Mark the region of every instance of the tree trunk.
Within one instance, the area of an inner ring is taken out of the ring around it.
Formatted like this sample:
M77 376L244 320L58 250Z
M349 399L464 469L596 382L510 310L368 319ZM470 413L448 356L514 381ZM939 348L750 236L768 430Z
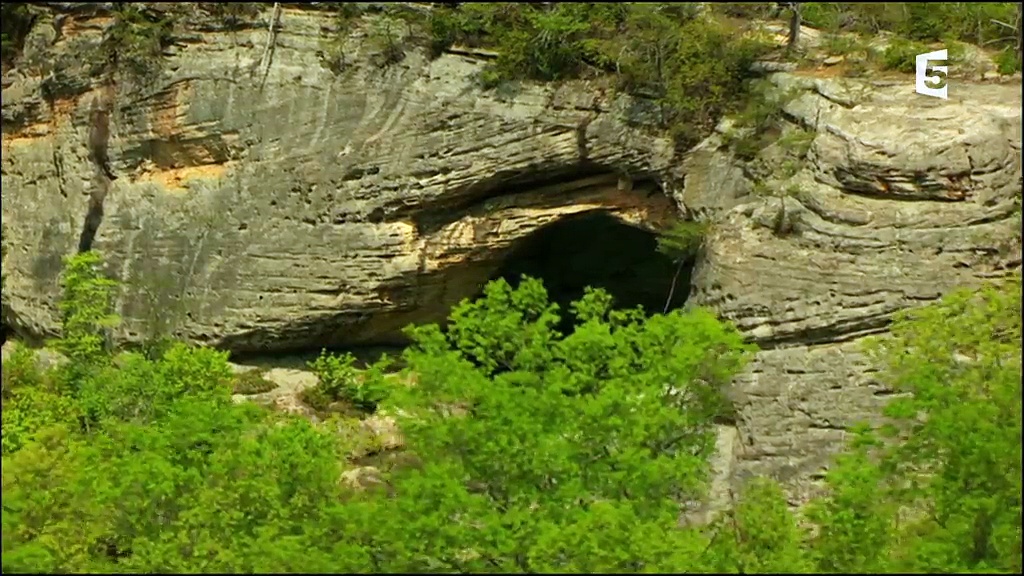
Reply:
M791 16L789 30L789 35L787 45L787 49L790 50L796 48L799 40L799 35L801 24L800 3L794 2L790 4Z
M1024 61L1024 12L1024 4L1020 3L1017 3L1016 24L1017 32L1016 45L1016 49L1020 60Z

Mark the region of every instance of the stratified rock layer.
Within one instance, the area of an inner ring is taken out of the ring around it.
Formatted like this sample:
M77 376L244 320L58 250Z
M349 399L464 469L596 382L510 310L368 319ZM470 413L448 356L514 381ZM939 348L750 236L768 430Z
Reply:
M912 84L879 85L778 75L772 79L782 88L803 90L786 108L791 120L812 138L806 159L786 173L749 164L731 163L719 148L720 137L710 137L685 161L686 187L677 197L690 209L715 215L715 225L695 275L691 302L712 307L752 336L764 349L736 386L741 429L738 468L806 479L827 462L825 447L835 445L849 425L877 416L880 404L890 392L874 381L858 337L883 331L893 312L930 302L958 286L972 286L1021 266L1021 98L1018 85L954 85L949 102L915 95ZM747 177L753 172L774 196L751 202L742 194L756 187ZM759 161L771 163L775 150L764 150Z
M482 92L475 79L482 62L450 53L432 61L413 48L398 65L375 67L359 29L348 40L349 67L335 74L317 56L330 19L314 10L285 8L272 44L264 21L251 29L222 33L198 22L166 58L155 80L102 85L88 73L88 52L108 20L80 15L36 24L19 67L4 80L3 98L4 322L25 335L53 334L58 326L55 307L61 258L78 250L90 205L103 207L96 234L84 242L101 251L124 288L119 300L124 340L167 334L244 351L392 341L407 322L442 319L451 304L478 291L520 239L567 216L604 211L631 225L654 229L681 210L713 222L694 273L691 302L712 307L765 348L734 388L739 410L730 461L715 466L736 481L748 473L772 473L788 479L799 501L850 423L875 416L888 391L876 383L856 339L883 330L892 312L931 301L955 286L971 285L1020 265L1020 220L1014 202L1021 189L1021 98L1019 85L955 83L948 102L916 95L911 80L889 85L775 74L774 83L800 93L786 108L793 129L805 130L811 145L805 159L781 176L769 148L753 163L738 162L716 134L687 154L677 154L669 141L636 127L644 115L643 103L605 93L598 81Z

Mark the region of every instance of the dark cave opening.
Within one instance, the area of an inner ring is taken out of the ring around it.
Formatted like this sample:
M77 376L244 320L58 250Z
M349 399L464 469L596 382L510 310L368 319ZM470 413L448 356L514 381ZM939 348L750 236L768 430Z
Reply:
M516 287L524 274L542 281L552 302L558 305L563 321L557 328L565 335L574 329L569 305L582 297L587 286L602 288L613 297L613 308L620 309L642 306L647 315L665 312L668 295L672 293L669 310L683 307L689 295L694 258L679 262L658 252L656 233L624 223L608 212L600 211L565 217L536 231L519 241L505 254L497 268L481 280L503 279ZM320 326L324 337L313 346L302 344L255 351L234 350L232 361L257 365L302 368L324 349L332 353L352 352L361 367L384 354L395 359L409 343L405 336L397 337L391 332L380 332L385 338L348 343L332 341L327 330ZM443 317L421 317L413 322L438 322L444 327L449 309ZM473 298L482 297L482 283Z
M679 263L657 251L657 236L652 232L625 224L606 212L594 212L566 218L538 230L513 249L492 279L502 278L515 287L523 274L542 280L552 302L557 303L564 319L562 329L571 329L571 321L568 317L569 304L582 296L587 286L604 289L614 297L613 307L619 309L641 306L647 314L664 312L670 292L669 310L681 307L689 296L691 276L694 262L690 260ZM676 286L672 292L673 278Z

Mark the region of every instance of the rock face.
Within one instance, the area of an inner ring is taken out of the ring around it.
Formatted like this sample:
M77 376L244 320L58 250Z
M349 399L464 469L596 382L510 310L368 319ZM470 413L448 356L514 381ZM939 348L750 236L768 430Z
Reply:
M626 101L605 98L595 86L527 87L513 95L485 94L476 88L477 61L451 54L430 62L421 51L409 51L402 63L381 69L355 54L357 64L335 76L316 57L328 16L299 9L285 9L265 77L255 72L268 39L265 27L232 33L198 32L164 62L162 77L132 93L113 96L108 150L110 171L116 176L103 195L101 223L91 246L105 253L112 271L127 283L121 303L127 338L143 338L146 326L242 351L387 340L411 320L444 318L448 306L477 292L515 242L568 215L605 211L631 223L646 225L673 214L676 208L647 181L672 163L672 145L624 125ZM89 86L85 73L69 62L59 70L61 86L82 86L83 94L48 104L43 98L45 79L25 75L4 90L4 221L12 252L5 262L12 324L26 332L53 332L55 285L61 257L76 250L98 183L89 141L110 92ZM102 19L67 23L62 39L47 50L60 53L98 33Z
M712 221L712 229L692 276L690 302L712 307L750 335L764 349L734 388L739 413L731 462L720 465L737 482L747 473L771 473L788 479L799 501L847 425L874 415L888 392L875 383L856 339L883 330L893 311L930 302L954 286L973 284L1020 265L1020 220L1013 201L1021 191L1021 98L1019 86L954 84L948 102L916 95L911 80L885 86L775 73L773 82L800 95L785 108L793 131L810 149L786 171L778 169L787 151L775 143L752 162L739 162L716 134L688 153L678 155L669 141L641 128L644 104L608 94L598 81L485 92L477 88L478 59L450 54L431 60L416 48L391 67L376 67L359 29L348 38L349 67L335 73L317 57L330 19L309 9L285 8L271 39L268 10L253 28L227 32L196 22L164 60L155 80L104 84L89 75L84 57L108 21L79 14L36 24L20 67L5 78L3 96L4 322L25 336L54 333L61 258L84 246L100 250L123 287L119 302L125 340L166 334L247 352L393 341L407 322L442 319L453 302L476 293L519 243L543 227L580 214L605 213L629 225L653 230L680 212Z
M806 158L782 175L756 166L731 165L719 149L720 137L710 137L683 163L687 186L677 197L688 209L718 215L693 279L692 303L712 307L752 336L762 349L750 370L736 381L739 427L736 474L769 472L792 478L799 499L806 497L810 478L827 463L827 448L842 439L845 427L876 415L889 392L871 378L873 369L861 352L859 337L884 331L892 312L931 302L954 287L974 285L1021 266L1021 98L1018 85L954 85L949 102L916 95L911 85L870 85L779 75L773 79L781 88L802 90L785 110L811 140ZM750 201L741 194L760 185L776 192L775 196ZM777 151L765 149L762 160L770 165Z

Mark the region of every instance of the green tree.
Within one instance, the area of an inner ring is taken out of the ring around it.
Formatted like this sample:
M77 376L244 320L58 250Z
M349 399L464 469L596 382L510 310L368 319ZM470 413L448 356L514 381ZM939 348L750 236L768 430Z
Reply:
M646 318L637 310L612 310L609 294L591 289L572 308L578 326L566 337L554 330L560 318L539 281L527 278L515 290L503 281L489 283L483 299L454 308L446 334L433 324L411 330L416 344L405 357L418 382L392 399L408 443L424 466L394 480L399 494L411 489L410 498L446 503L428 521L441 525L424 533L414 554L389 548L390 570L464 569L469 557L474 570L543 570L618 571L671 569L682 560L672 549L691 549L697 534L677 529L681 500L701 498L707 477L707 458L715 446L711 419L725 408L720 388L743 363L750 349L737 332L701 310ZM452 544L426 549L434 537ZM394 507L415 507L400 497ZM692 569L699 558L693 557L683 567Z
M714 534L707 552L709 564L717 571L742 574L757 573L801 573L812 572L813 567L804 548L805 535L789 508L781 489L773 481L763 478L756 478L746 484L736 505L714 524Z
M59 307L62 327L61 337L53 342L54 347L71 359L69 366L74 370L82 370L109 355L107 330L119 323L119 317L113 311L116 282L104 276L100 269L102 259L97 252L89 251L66 258L64 271L61 278L62 296Z
M345 461L331 428L230 399L231 373L223 353L178 344L157 359L126 352L109 361L93 336L104 325L111 284L100 281L98 257L69 260L64 307L78 328L65 333L80 343L63 347L87 360L73 387L48 392L47 380L65 378L64 372L40 371L28 351L4 365L3 570L31 572L287 572L539 571L702 570L706 540L699 531L678 529L679 501L702 496L713 439L711 418L724 408L719 388L742 366L749 350L737 332L701 310L646 319L639 310L613 311L608 294L592 290L572 308L580 326L568 337L553 330L559 316L539 282L527 279L515 291L502 281L489 285L485 299L455 308L447 334L434 325L411 330L417 344L405 354L417 382L382 402L381 409L399 417L418 466L397 469L382 490L351 492L339 480ZM13 389L48 393L9 411L7 380L19 380ZM52 410L41 422L23 423L48 398L67 402L69 411ZM344 359L320 364L327 376L352 384Z
M976 292L959 291L943 299L942 304L903 314L893 327L893 338L877 342L874 351L885 364L889 383L896 389L911 393L890 403L886 412L903 424L900 430L907 437L887 453L883 462L891 495L907 512L908 518L902 518L896 559L898 568L914 571L1021 571L1021 281L1019 272L1014 277Z
M1021 285L1019 273L1006 282L989 285L979 291L959 290L935 305L898 315L890 336L873 341L871 351L884 367L879 377L903 395L890 403L885 412L893 421L876 431L864 426L855 431L854 446L839 458L827 477L829 494L810 505L807 516L819 528L809 547L820 571L839 573L876 572L1021 572Z
M816 537L811 541L810 550L819 570L829 573L880 573L893 571L888 563L889 552L892 548L898 508L888 499L879 497L879 492L885 481L885 473L869 450L878 444L866 429L859 429L853 445L848 452L839 456L827 475L827 482L830 489L829 495L814 502L808 507L807 517L819 527Z

